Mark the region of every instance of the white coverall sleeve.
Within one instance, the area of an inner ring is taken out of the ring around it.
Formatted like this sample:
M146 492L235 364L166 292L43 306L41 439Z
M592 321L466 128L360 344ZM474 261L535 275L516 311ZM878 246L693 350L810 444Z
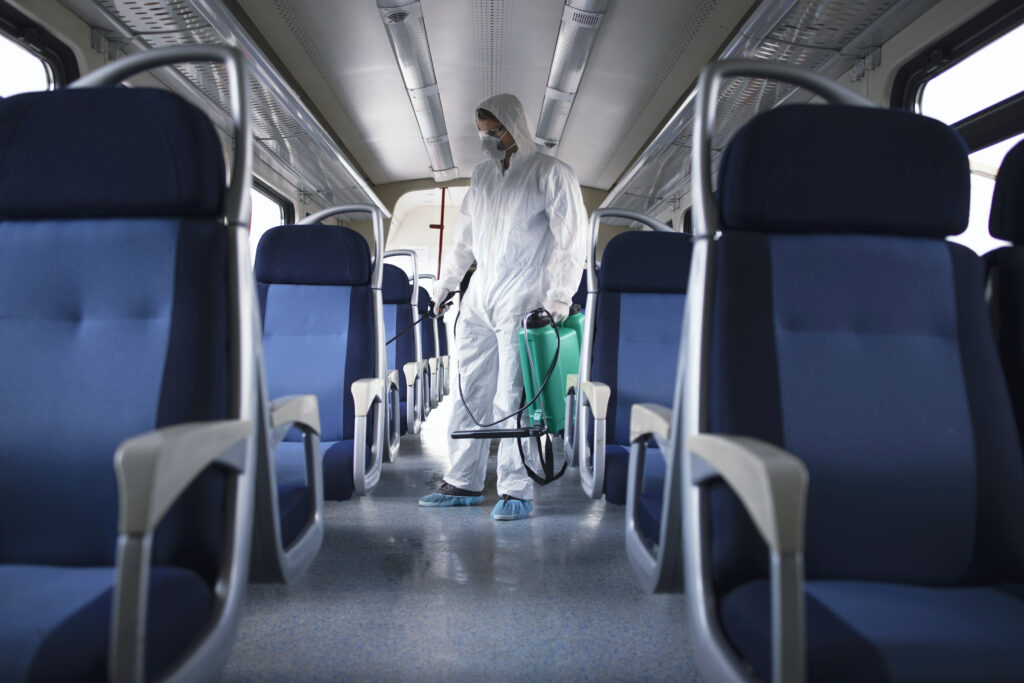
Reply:
M462 203L460 214L456 223L453 242L444 253L437 286L453 292L457 291L465 274L475 259L473 249L472 226L473 222L472 209L475 189L471 186Z
M587 216L579 184L573 171L566 166L558 166L549 178L545 188L548 220L554 238L553 247L546 266L550 288L545 299L568 304L577 290L585 258L587 225Z

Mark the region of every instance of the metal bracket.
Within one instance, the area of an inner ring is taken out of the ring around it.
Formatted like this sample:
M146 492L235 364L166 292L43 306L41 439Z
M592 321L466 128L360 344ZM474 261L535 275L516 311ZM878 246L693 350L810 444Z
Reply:
M91 48L101 54L105 54L109 61L114 61L118 56L119 51L125 54L128 53L127 47L130 42L120 37L114 32L100 28L92 27L90 44Z

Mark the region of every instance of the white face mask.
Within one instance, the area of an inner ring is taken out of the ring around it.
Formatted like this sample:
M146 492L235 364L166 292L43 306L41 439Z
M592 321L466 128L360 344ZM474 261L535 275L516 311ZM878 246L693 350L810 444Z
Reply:
M505 147L498 138L489 135L481 134L481 145L485 155L490 159L496 161L500 161L504 159L507 151Z

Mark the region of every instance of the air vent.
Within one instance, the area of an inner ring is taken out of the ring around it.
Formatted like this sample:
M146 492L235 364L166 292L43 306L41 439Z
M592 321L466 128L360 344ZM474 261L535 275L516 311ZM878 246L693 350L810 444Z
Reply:
M392 24L401 23L405 21L409 16L408 12L400 11L389 14L385 18L386 22Z
M603 15L602 13L588 13L577 11L572 12L572 22L582 27L591 28L597 27L600 22Z

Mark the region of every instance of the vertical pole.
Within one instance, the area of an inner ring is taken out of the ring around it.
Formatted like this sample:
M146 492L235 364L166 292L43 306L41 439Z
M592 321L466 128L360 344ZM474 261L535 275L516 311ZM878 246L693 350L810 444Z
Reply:
M442 186L441 205L441 212L439 232L439 251L437 275L440 280L441 275L441 261L443 245L444 217L445 208L446 188Z

